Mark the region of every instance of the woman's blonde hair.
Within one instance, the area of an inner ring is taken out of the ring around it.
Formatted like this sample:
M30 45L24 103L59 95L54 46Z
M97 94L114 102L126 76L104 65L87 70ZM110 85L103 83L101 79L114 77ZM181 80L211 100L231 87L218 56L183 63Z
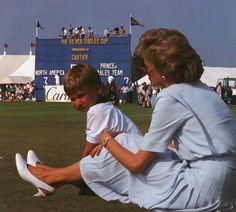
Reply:
M165 78L174 83L187 83L194 82L200 79L203 72L203 68L202 61L200 57L192 47L185 36L176 30L160 28L161 29L153 29L146 32L140 37L139 43L135 50L135 54L152 63L155 67Z

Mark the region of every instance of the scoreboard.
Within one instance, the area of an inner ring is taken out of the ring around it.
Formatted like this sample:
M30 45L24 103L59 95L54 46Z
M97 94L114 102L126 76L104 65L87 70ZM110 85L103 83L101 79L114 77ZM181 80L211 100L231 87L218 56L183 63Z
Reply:
M63 85L64 74L74 65L81 63L89 63L97 70L103 83L106 84L108 75L112 75L118 85L122 85L125 83L129 83L130 77L131 51L130 53L131 38L129 34L121 37L102 37L86 38L50 39L36 39L35 86L36 84L35 96L38 101L43 101L45 97L45 86L55 85L59 75L59 84Z

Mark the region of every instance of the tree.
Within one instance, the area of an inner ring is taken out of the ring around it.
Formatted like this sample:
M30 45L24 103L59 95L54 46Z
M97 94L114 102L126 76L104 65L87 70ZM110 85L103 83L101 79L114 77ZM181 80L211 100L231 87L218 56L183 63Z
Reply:
M143 69L143 59L139 56L138 56L134 53L133 57L132 55L131 66L131 82L134 82L146 75L146 74Z

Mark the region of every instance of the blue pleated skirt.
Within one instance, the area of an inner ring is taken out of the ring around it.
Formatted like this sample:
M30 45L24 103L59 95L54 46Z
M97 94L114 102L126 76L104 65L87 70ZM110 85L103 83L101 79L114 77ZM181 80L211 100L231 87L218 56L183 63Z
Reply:
M176 153L171 150L165 153L158 153L158 155L143 173L136 175L131 173L126 169L104 148L98 157L92 158L89 156L81 160L80 167L82 177L88 186L98 195L102 198L108 201L113 200L118 200L123 203L133 203L139 205L140 207L157 211L210 211L222 208L232 209L236 201L236 183L233 182L236 180L236 159L229 156L210 157L206 159L191 161L180 160ZM140 144L143 140L142 136L133 135L121 134L116 138L120 144L134 153L138 151Z

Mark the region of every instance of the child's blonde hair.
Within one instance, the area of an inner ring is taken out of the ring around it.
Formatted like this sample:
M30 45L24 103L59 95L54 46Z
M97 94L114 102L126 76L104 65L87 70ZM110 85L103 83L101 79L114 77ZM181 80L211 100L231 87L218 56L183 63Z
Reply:
M102 83L101 82L100 77L98 73L95 68L94 68L90 65L85 63L81 63L74 66L67 72L64 78L64 89L67 95L70 97L74 95L79 91L83 91L89 89L89 88L93 88L97 86L101 86Z
M85 91L90 90L88 89L98 88L99 92L99 97L98 102L105 102L110 101L110 94L108 91L107 86L103 86L99 75L97 71L94 67L90 65L85 63L81 63L74 66L65 74L64 81L64 89L66 93L70 98L76 96L78 92Z

